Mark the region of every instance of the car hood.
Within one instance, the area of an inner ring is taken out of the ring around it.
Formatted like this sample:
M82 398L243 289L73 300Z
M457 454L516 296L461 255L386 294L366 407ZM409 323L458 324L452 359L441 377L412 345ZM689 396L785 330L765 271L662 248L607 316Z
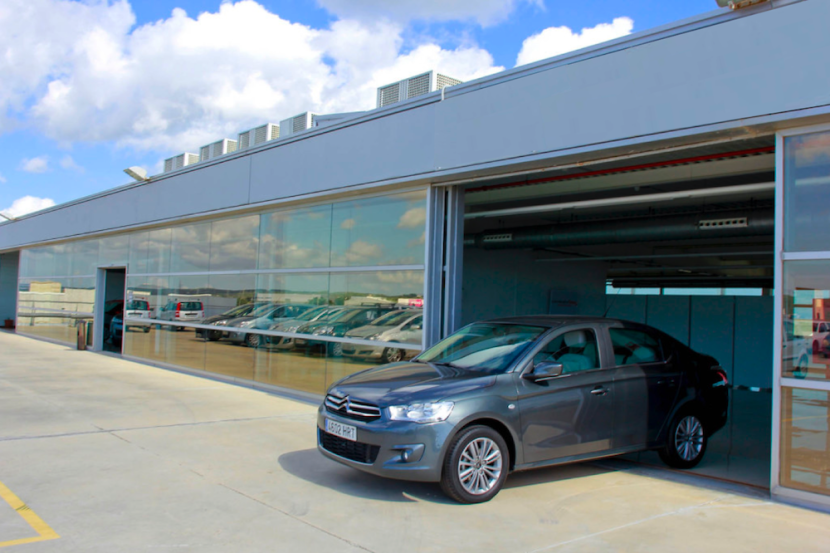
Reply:
M458 368L424 363L405 362L392 364L366 370L347 377L336 384L329 392L341 396L346 395L384 406L420 401L433 401L495 385L496 378L492 375L486 375Z
M235 318L220 314L218 315L214 315L203 319L202 324L209 324L220 321L225 320L232 320Z
M249 321L254 319L257 317L246 316L240 317L229 319L226 325L230 327L239 326L243 322Z

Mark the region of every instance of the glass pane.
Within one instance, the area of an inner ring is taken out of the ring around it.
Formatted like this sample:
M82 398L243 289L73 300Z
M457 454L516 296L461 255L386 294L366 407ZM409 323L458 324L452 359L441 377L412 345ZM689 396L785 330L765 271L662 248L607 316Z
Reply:
M129 235L120 235L101 239L99 250L99 266L125 266L129 261Z
M131 235L130 240L130 258L129 272L134 274L147 273L164 273L170 271L170 255L172 235L172 229L164 229L159 231L141 232Z
M827 322L830 318L830 261L790 261L784 263L784 287L783 300L784 316L782 334L782 376L826 381L830 375L830 328Z
M76 321L81 320L91 321L94 308L94 278L63 278L59 279L21 280L19 284L17 332L38 336L71 344L76 341Z
M172 228L172 239L170 265L170 272L203 272L208 270L209 266L210 238L210 223L204 223Z
M823 251L830 250L827 239L828 233L828 220L827 207L830 203L830 132L824 132L792 137L785 139L784 226L784 247L786 251Z
M333 210L331 267L349 266L400 265L416 264L421 266L424 262L424 249L426 217L426 191L420 191L401 195L360 200L335 204Z
M73 255L75 251L75 243L65 243L48 247L52 250L52 265L51 269L52 273L43 275L44 276L69 276L73 274L93 274L94 270L90 273L74 273L73 268ZM77 268L81 268L80 262Z
M205 303L210 296L208 292L208 276L198 276L171 277L167 278L167 288L162 289L162 295L166 300L157 317L161 324L161 338L165 352L165 362L198 369L205 369L205 343L192 327L181 326L181 324L192 323L200 324L204 316ZM182 323L177 326L163 323Z
M71 273L64 273L74 275L95 275L98 266L99 240L87 240L85 241L75 242L66 246L71 246L65 250L70 253L71 264ZM56 263L60 256L56 251Z
M131 318L128 314L126 323L127 328L123 335L124 349L124 354L155 361L166 362L166 356L165 343L160 325L131 323ZM141 302L142 307L148 307L145 313L138 314L151 318L157 317L166 298L163 294L167 287L167 277L127 277L127 301Z
M260 218L257 214L252 216L242 217L213 222L211 230L210 271L236 270L251 270L256 269Z
M21 277L29 277L50 276L54 275L54 253L51 247L42 247L40 248L33 248L21 251L21 264L20 273Z
M258 263L258 269L305 268L316 268L329 266L331 235L331 205L300 209L284 210L261 215Z
M830 392L783 387L782 393L781 449L780 480L782 486L823 494L830 494L830 427Z

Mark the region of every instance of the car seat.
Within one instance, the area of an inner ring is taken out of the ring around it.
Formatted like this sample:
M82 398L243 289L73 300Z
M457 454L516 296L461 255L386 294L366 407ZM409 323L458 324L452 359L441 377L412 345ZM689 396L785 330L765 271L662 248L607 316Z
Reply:
M595 342L589 343L588 333L583 330L577 330L566 333L563 338L568 351L558 357L556 361L563 365L563 374L592 369L597 367L597 348Z

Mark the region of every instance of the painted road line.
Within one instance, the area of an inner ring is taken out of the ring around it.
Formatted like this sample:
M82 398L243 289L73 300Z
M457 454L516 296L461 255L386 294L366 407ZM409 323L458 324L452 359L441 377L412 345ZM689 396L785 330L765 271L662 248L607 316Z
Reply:
M0 542L0 548L9 546L51 540L61 537L49 526L6 486L0 481L0 497L8 503L39 535L35 537Z

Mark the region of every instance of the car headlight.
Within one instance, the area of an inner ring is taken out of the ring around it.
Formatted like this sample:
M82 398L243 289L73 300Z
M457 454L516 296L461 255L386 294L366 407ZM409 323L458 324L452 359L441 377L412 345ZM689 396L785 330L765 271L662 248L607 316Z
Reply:
M228 320L221 320L213 323L213 325L218 326L226 326L228 322Z
M454 402L437 402L433 403L425 403L395 406L389 406L389 411L390 419L397 421L407 421L419 423L428 423L445 421L450 415L454 406Z
M380 339L381 333L378 333L367 337L366 339L371 340L376 340Z
M324 326L326 327L322 327L315 329L312 333L312 334L319 335L323 335L332 334L334 330L335 329L331 326Z
M248 328L254 326L255 322L255 320L248 320L250 321L245 321L239 324L239 327L244 328Z

